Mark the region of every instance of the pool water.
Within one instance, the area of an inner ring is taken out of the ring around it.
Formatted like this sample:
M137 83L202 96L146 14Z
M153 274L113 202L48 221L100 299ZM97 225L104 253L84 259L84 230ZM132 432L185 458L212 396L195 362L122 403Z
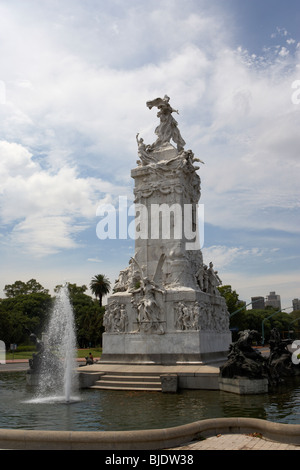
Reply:
M176 426L210 418L231 417L250 417L291 424L300 424L300 378L291 380L275 392L262 395L243 396L220 391L194 390L183 390L176 394L167 394L160 392L122 391L115 391L91 389L80 390L79 395L76 400L69 404L55 401L45 402L33 400L33 393L31 388L26 385L26 374L22 372L1 372L0 377L0 428L46 430L88 431L109 430L113 431L163 428Z

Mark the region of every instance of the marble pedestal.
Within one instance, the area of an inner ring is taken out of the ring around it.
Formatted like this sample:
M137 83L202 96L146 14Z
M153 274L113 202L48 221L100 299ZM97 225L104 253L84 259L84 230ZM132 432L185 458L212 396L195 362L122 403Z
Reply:
M228 345L231 340L230 334L226 333L221 333L216 337L215 332L191 332L185 331L181 332L166 333L162 335L150 335L141 333L111 334L105 333L103 336L103 348L105 352L102 356L101 363L110 362L132 364L163 364L167 365L174 364L203 364L220 360L225 359L228 352Z
M226 359L231 341L231 332L222 325L222 320L228 321L225 300L220 296L215 296L191 289L177 289L168 291L164 294L157 294L156 299L157 305L161 313L159 320L145 321L138 317L138 312L134 304L138 301L132 293L119 293L112 295L109 299L109 309L123 310L126 314L126 321L110 324L111 330L103 334L103 354L100 362L159 364L167 364L190 363L201 364ZM179 305L186 312L186 318L182 320L182 312L177 311ZM195 305L197 305L197 310L195 315Z

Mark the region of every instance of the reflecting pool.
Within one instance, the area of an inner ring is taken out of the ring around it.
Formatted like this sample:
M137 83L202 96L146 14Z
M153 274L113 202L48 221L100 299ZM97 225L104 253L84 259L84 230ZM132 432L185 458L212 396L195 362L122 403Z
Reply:
M68 404L54 401L46 403L34 400L32 389L26 385L26 374L22 372L0 372L0 428L21 429L83 431L111 430L115 431L149 429L171 427L189 423L203 419L225 417L250 417L291 424L300 424L300 378L292 380L274 393L252 396L242 396L220 391L192 390L183 390L176 394L166 394L159 392L127 391L114 391L90 389L81 390L78 401Z

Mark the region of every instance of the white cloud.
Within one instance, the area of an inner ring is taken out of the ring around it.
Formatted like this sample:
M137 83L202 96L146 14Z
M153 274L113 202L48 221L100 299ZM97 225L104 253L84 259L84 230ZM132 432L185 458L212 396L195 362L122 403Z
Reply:
M222 279L224 285L229 284L239 294L239 298L247 302L251 302L251 297L256 296L264 296L269 295L270 291L274 291L281 296L281 307L284 308L292 307L292 299L299 296L299 291L298 272L278 272L271 274L261 273L256 273L252 276L247 273L243 273L238 271L230 272L223 273Z
M231 285L233 289L237 291L240 299L250 302L252 296L266 296L271 291L275 291L281 295L282 309L291 306L292 299L298 296L299 286L299 278L298 273L292 269L286 270L284 268L274 269L274 263L279 250L271 246L267 248L256 247L246 248L242 246L234 247L229 247L225 245L214 245L203 249L204 262L207 264L212 260L214 265L214 269L218 271L224 285ZM266 270L266 266L270 262L273 267L270 273ZM247 268L250 264L257 267L252 271Z
M214 66L211 83L217 99L208 101L213 105L210 111L211 125L198 133L201 137L197 145L202 148L201 156L207 165L201 168L203 202L205 206L206 221L218 225L235 228L253 228L253 223L261 229L284 229L300 232L299 219L292 217L286 209L299 210L299 201L297 193L299 160L298 155L300 140L299 134L300 114L298 109L290 105L291 85L297 59L294 60L294 66L283 71L281 63L274 63L263 71L242 61L232 51L228 51ZM273 217L275 208L280 210L280 216Z
M221 14L208 15L204 1L186 2L176 0L159 2L150 0L141 6L139 2L91 2L90 6L79 1L41 2L31 0L10 2L0 6L0 52L2 59L1 79L5 85L5 102L0 105L0 130L3 140L0 144L0 218L10 233L5 242L37 255L45 255L79 247L86 227L92 223L99 202L111 202L121 194L131 195L133 183L129 173L137 158L135 135L138 131L149 144L155 140L154 130L157 124L156 112L146 108L145 101L168 93L172 106L179 109L179 127L187 144L205 163L199 172L202 180L202 201L205 205L205 221L221 228L263 230L276 229L299 234L299 133L300 107L291 104L291 83L297 78L300 49L296 49L285 28L277 29L277 37L284 39L284 45L267 50L261 55L243 49L233 50L231 46L232 35ZM231 264L270 256L271 252L264 252L262 248L228 247L224 245L204 248L205 260L232 277L232 286L238 279L229 269ZM90 267L100 260L96 254L88 258Z
M226 271L230 270L233 264L236 266L236 262L242 263L242 261L255 258L260 258L269 256L274 253L277 249L270 249L260 248L256 247L246 248L242 246L234 247L229 247L225 245L215 245L206 247L202 249L204 261L207 265L211 260L215 264L216 268L221 270Z
M288 55L289 55L289 51L286 47L282 47L279 52L279 54L278 52L279 56L284 57Z
M0 219L2 224L13 224L10 240L13 245L39 255L46 255L65 249L77 247L76 235L87 227L87 221L95 219L97 204L101 202L107 202L111 200L110 193L118 192L118 188L109 183L91 177L83 178L77 175L76 168L64 167L55 172L43 170L39 164L34 161L29 151L19 144L0 141L0 183L1 187L0 198L1 205L0 212Z
M0 187L3 189L6 179L10 177L11 173L15 175L27 175L31 174L36 170L36 166L35 162L31 158L32 156L28 150L19 144L6 142L7 141L0 141Z
M15 225L11 233L11 242L15 248L20 248L26 252L35 256L44 256L57 253L62 250L66 249L75 248L79 246L75 239L75 235L80 231L84 230L87 227L76 225L72 217L59 216L38 216L36 217L32 216L25 219L25 220Z

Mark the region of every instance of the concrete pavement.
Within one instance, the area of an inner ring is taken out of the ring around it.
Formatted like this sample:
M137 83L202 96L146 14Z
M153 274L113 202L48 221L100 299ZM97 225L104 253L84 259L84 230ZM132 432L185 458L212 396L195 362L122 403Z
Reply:
M246 435L246 434L221 434L217 436L209 437L204 440L197 441L180 447L174 448L174 450L194 451L199 450L211 450L215 451L220 450L222 451L227 450L252 450L256 451L269 450L300 450L300 446L277 442L268 440L260 436L256 436L253 434Z

